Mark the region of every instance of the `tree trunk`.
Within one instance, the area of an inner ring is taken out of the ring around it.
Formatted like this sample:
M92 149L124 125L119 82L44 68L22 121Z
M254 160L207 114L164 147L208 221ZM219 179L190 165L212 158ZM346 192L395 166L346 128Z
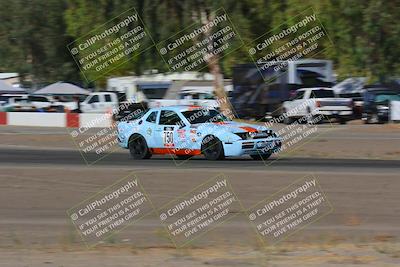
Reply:
M225 116L229 118L234 118L231 106L224 88L224 83L223 76L221 70L219 56L213 53L213 46L212 44L210 51L204 55L204 59L208 67L210 72L214 77L214 92L217 98L220 110ZM206 12L205 10L200 11L201 16L200 18L203 25L207 24L214 20L216 14ZM212 32L208 31L204 32L205 38L209 38Z
M224 88L224 82L223 77L219 63L219 59L218 55L214 55L210 57L209 57L207 61L207 64L211 74L213 74L214 78L213 84L214 86L214 92L217 98L218 103L220 108L220 111L227 117L232 119L233 118L233 114L231 108L227 95Z

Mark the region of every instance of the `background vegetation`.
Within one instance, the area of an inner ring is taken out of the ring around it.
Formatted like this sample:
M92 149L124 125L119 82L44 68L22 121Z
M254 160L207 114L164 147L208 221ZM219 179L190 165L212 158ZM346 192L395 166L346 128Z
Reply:
M128 9L135 6L156 43L165 39L198 20L200 12L216 10L221 6L225 8L245 43L249 43L261 35L289 21L294 16L312 6L334 44L317 57L334 60L336 71L340 79L350 76L368 76L371 82L399 76L400 70L399 60L400 56L400 25L399 21L400 7L400 0L385 1L381 0L312 0L308 1L292 0L243 0L239 1L176 0L25 0L0 0L0 72L19 72L25 81L30 81L34 87L61 80L87 85L67 49L65 45ZM148 69L156 69L166 71L167 67L153 47L109 75L114 75L135 73L139 74ZM241 50L230 54L220 60L220 65L225 76L229 77L233 64L250 62L244 45ZM105 82L100 80L100 84Z

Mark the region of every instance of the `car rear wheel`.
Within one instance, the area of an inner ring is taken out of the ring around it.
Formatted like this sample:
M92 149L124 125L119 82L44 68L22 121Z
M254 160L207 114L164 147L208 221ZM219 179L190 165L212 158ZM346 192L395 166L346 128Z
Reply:
M339 123L343 125L347 123L347 119L342 117L339 118Z
M255 160L265 160L269 158L272 154L273 153L261 153L263 154L258 154L250 155L251 158Z
M135 135L130 138L129 143L129 149L131 156L135 159L149 159L152 155L147 145L147 143L143 136L139 135Z
M372 122L378 124L382 124L383 122L378 115L379 114L374 114L373 113L372 118L371 120L374 121Z
M364 122L364 124L370 124L370 118L369 114L366 113L362 115L362 118Z
M225 158L223 146L222 142L216 137L214 136L207 136L203 139L202 144L202 151L206 159L211 160L220 160Z
M287 125L289 125L293 123L293 118L289 117L286 110L283 110L283 114L285 115L284 118L283 123Z
M314 114L312 114L310 107L307 107L307 111L306 120L308 124L315 124L316 122L315 123L315 118Z

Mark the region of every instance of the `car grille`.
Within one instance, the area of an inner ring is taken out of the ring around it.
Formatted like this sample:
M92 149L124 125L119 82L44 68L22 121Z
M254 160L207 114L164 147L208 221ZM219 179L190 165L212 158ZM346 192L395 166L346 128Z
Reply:
M242 144L242 149L252 149L254 147L254 143L252 142L245 142L243 143Z
M238 133L234 133L237 135L243 140L249 140L260 139L265 138L276 137L276 134L271 131L263 131L263 134L261 135L255 136L251 136L251 133L247 132Z
M348 106L349 104L348 102L342 101L319 101L321 106L321 107L332 106Z

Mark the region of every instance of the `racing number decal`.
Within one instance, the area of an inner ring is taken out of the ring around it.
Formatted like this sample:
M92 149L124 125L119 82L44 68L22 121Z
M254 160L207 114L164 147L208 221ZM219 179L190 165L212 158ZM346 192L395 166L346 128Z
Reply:
M174 131L173 133L174 128L172 127L164 127L163 136L163 142L165 147L169 147L174 146L174 139L173 141Z
M173 144L173 131L164 131L164 144Z

